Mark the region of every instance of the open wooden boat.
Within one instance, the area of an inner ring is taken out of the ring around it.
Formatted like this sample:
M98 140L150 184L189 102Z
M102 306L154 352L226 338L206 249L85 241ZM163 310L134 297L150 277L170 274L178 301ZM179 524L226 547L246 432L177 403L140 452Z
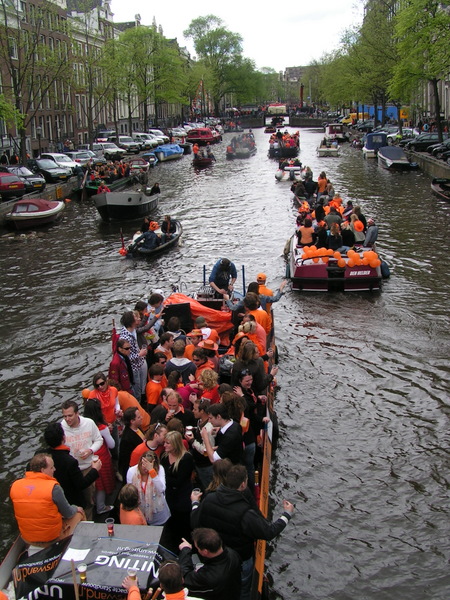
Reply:
M326 144L321 144L321 145L317 147L317 156L320 157L330 157L335 156L333 157L339 156L340 152L340 148L339 145L333 145L333 143L328 143Z
M203 167L211 166L215 161L215 159L211 157L194 156L192 163L194 167L202 168Z
M450 199L450 178L433 178L431 185L431 189L434 195L435 195L441 199L449 201Z
M21 230L29 229L54 223L59 220L65 207L65 203L61 201L42 199L28 198L17 201L10 212L5 215L5 221L16 229Z
M183 230L181 223L176 220L171 221L175 224L176 230L172 237L164 243L162 243L158 246L152 249L147 249L141 246L136 246L136 244L132 244L128 247L126 257L129 258L147 258L155 256L160 254L164 252L170 248L178 245L180 238L182 234Z

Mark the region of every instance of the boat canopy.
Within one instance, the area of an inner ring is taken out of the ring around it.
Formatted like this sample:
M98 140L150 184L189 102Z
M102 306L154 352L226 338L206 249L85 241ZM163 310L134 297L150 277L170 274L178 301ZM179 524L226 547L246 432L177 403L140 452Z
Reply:
M407 158L403 149L397 146L384 146L386 147L382 147L382 155L387 158L393 161L397 161L399 160L406 159Z
M365 145L366 149L371 150L375 150L388 145L387 140L387 135L384 133L368 133L366 136L366 140Z

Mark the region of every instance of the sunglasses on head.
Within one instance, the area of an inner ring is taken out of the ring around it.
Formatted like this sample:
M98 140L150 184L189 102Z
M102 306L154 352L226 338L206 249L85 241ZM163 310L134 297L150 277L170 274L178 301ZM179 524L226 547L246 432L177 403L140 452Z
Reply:
M96 383L95 382L94 387L98 388L102 386L106 383L105 381L101 381Z
M242 375L240 376L244 376L251 375L251 372L247 369L243 370L242 370L240 374Z

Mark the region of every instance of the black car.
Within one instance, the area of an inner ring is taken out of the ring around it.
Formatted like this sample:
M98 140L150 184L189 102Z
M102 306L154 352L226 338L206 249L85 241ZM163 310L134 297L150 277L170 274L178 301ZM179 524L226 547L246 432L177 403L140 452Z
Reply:
M442 153L441 159L445 162L450 165L450 149Z
M7 168L8 171L18 177L22 180L25 186L26 192L29 193L36 191L40 192L44 190L46 183L45 178L41 174L30 171L26 166L22 165L9 165Z
M408 141L404 144L404 148L407 150L422 152L427 151L428 147L439 142L438 136L437 132L425 132L420 134L416 137ZM445 140L448 138L448 134L443 134Z
M368 120L364 121L363 122L358 125L357 125L356 129L359 131L364 132L372 132L373 128L375 127L375 123L373 119Z
M446 152L450 151L450 139L448 139L442 142L443 143L434 144L428 148L428 152L438 159L441 159Z
M29 159L27 167L34 173L41 173L44 177L46 182L51 183L59 182L68 180L72 174L72 168L63 168L56 165L56 163L48 159Z

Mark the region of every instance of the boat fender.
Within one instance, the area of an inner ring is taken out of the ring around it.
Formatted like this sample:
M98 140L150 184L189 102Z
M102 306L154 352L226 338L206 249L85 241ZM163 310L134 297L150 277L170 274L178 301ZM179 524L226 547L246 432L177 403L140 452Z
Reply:
M290 265L288 264L286 264L286 272L285 277L288 279L292 278L291 277L290 269Z
M294 181L296 178L296 173L294 169L291 169L289 173L289 177L291 181Z
M385 279L386 279L390 277L390 269L388 263L384 260L382 260L380 265L382 277Z

